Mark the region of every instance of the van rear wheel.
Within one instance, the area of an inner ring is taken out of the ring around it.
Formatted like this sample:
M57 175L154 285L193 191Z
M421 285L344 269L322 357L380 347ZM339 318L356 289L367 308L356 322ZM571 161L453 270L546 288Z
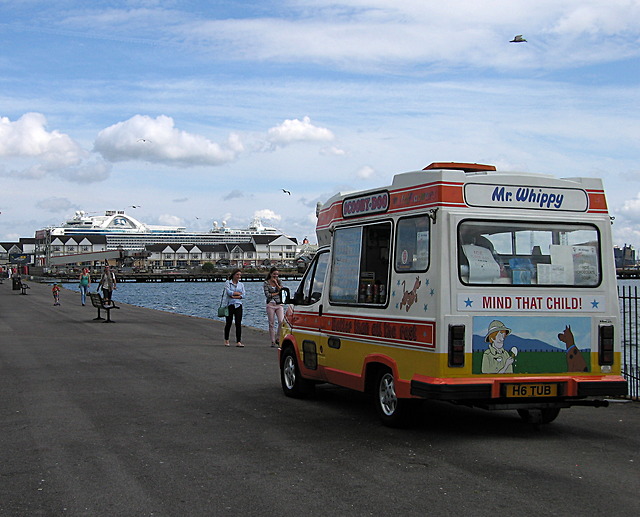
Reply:
M313 393L315 385L313 382L302 378L299 368L295 352L292 348L287 348L282 353L282 357L280 366L281 372L281 383L284 395L295 398L303 398Z
M522 409L517 410L519 415L524 422L535 424L545 424L550 423L556 419L560 412L560 408L544 408L542 409L534 409L530 410Z
M377 412L383 424L390 427L406 427L409 423L415 405L413 400L398 398L395 391L395 381L392 372L385 369L379 373L375 387L375 401Z

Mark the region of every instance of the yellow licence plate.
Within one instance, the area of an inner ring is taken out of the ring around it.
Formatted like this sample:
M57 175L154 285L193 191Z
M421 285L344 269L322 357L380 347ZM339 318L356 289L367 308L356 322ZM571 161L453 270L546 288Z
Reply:
M505 384L506 397L553 397L558 395L558 384L536 383L530 384Z

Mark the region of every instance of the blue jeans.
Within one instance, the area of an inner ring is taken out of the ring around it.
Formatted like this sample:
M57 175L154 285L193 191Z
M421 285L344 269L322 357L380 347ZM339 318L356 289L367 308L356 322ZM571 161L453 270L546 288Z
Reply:
M89 289L89 286L87 285L80 285L81 301L82 305L85 305L86 301L86 297L88 293Z

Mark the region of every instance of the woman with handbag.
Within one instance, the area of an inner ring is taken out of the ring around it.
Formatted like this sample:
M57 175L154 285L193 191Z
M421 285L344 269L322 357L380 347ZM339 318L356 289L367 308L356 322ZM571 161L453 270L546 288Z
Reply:
M279 272L276 267L272 267L269 272L265 280L263 287L266 300L266 310L267 314L269 331L271 340L271 347L276 347L279 343L279 337L284 316L284 309L282 303L282 285L279 279ZM277 318L277 327L276 325Z
M229 346L229 339L230 331L233 320L235 320L236 344L237 347L244 347L241 341L241 325L243 310L242 301L246 295L244 285L240 282L241 274L240 269L234 269L225 285L226 303L228 311L226 318L224 333L224 342L225 346Z

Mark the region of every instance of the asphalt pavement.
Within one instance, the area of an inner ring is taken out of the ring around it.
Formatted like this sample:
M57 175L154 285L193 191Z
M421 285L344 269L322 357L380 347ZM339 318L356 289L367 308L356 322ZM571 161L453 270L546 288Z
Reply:
M244 348L223 347L221 321L177 315L122 304L111 316L115 323L94 320L98 312L91 305L81 306L79 293L62 290L61 306L54 306L50 286L33 283L25 296L5 280L0 289L0 516L200 516L215 515L340 516L389 515L420 516L519 516L640 515L640 402L614 402L607 408L576 407L562 411L556 422L541 427L523 423L514 411L488 412L440 403L425 402L412 429L400 430L381 427L369 400L362 394L331 386L320 386L313 400L288 399L281 392L277 354L263 330L243 329Z

